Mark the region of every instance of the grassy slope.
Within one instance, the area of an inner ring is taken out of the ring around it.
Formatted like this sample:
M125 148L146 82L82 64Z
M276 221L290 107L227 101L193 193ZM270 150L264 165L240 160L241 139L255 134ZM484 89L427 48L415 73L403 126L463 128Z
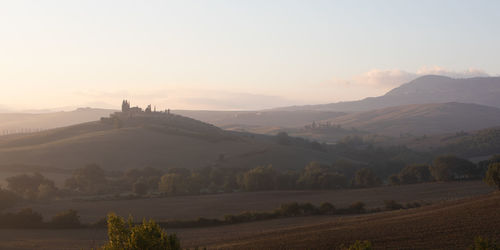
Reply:
M498 207L500 203L500 194L493 194L457 201L443 203L417 209L406 210L346 218L336 221L309 226L299 227L238 239L225 243L216 245L217 248L240 249L289 249L293 248L298 249L312 248L317 249L330 249L335 248L342 244L348 244L358 240L370 240L376 249L466 249L473 241L474 237L480 235L500 239L500 211Z
M18 135L0 137L0 165L17 164L47 165L63 168L76 168L88 163L97 163L106 168L115 169L122 169L149 166L164 168L169 167L185 167L190 168L207 166L215 163L221 153L225 155L224 161L219 161L218 165L236 167L253 167L263 164L272 164L279 168L301 168L311 161L315 160L331 163L337 158L332 155L297 146L283 146L276 144L273 138L245 136L224 131L216 127L186 117L163 115L165 116L139 117L124 121L121 128L116 128L112 123L92 122L32 134Z

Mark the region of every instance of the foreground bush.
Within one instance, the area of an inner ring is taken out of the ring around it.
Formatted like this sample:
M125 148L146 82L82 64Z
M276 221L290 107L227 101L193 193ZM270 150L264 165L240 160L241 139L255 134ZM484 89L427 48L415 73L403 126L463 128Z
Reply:
M372 245L370 241L360 241L358 240L353 244L348 247L341 247L341 249L346 250L370 250L372 249Z
M487 238L480 237L476 237L474 243L474 245L469 248L472 250L500 250L500 245L495 242L495 241L487 239Z
M168 235L159 225L152 220L148 221L144 220L141 224L134 226L130 218L127 223L125 219L114 214L109 214L107 222L108 228L108 242L103 247L104 250L120 250L124 249L131 250L141 250L145 249L158 250L174 250L181 249L179 240L175 234Z
M499 191L500 189L500 163L493 163L489 165L488 168L485 179L484 179L487 184L493 187L496 187Z

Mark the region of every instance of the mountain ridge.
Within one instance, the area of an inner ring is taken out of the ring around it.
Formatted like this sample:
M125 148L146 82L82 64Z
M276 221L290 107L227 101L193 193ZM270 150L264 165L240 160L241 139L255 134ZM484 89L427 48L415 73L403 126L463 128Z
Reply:
M373 97L368 97L361 100L314 105L296 106L277 108L272 110L289 110L287 111L302 110L331 111L342 112L356 112L372 110L394 106L413 104L438 103L453 102L474 103L482 105L491 106L500 108L500 99L496 97L500 95L500 77L449 78L451 77L435 75L425 75L411 81L393 89L381 96ZM478 87L479 83L482 87Z

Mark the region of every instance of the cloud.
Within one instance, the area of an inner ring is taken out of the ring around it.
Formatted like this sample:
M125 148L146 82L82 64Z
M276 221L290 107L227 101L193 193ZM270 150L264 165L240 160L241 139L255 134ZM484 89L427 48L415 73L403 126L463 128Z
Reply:
M353 77L353 82L360 84L366 85L377 86L395 86L413 80L418 76L416 74L407 72L402 70L395 69L389 70L384 70L374 69L360 75Z
M430 66L432 67L424 66L415 73L419 76L426 75L441 75L450 77L455 78L460 78L481 77L485 77L490 76L489 74L484 71L479 69L472 68L466 69L468 70L458 71L448 70L442 67L436 66Z

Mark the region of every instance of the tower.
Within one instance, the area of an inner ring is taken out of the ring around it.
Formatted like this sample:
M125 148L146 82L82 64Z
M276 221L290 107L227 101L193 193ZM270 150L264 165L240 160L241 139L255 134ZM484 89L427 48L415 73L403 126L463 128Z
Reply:
M126 101L128 100L123 100L122 103L122 112L126 112L130 111L130 102Z

